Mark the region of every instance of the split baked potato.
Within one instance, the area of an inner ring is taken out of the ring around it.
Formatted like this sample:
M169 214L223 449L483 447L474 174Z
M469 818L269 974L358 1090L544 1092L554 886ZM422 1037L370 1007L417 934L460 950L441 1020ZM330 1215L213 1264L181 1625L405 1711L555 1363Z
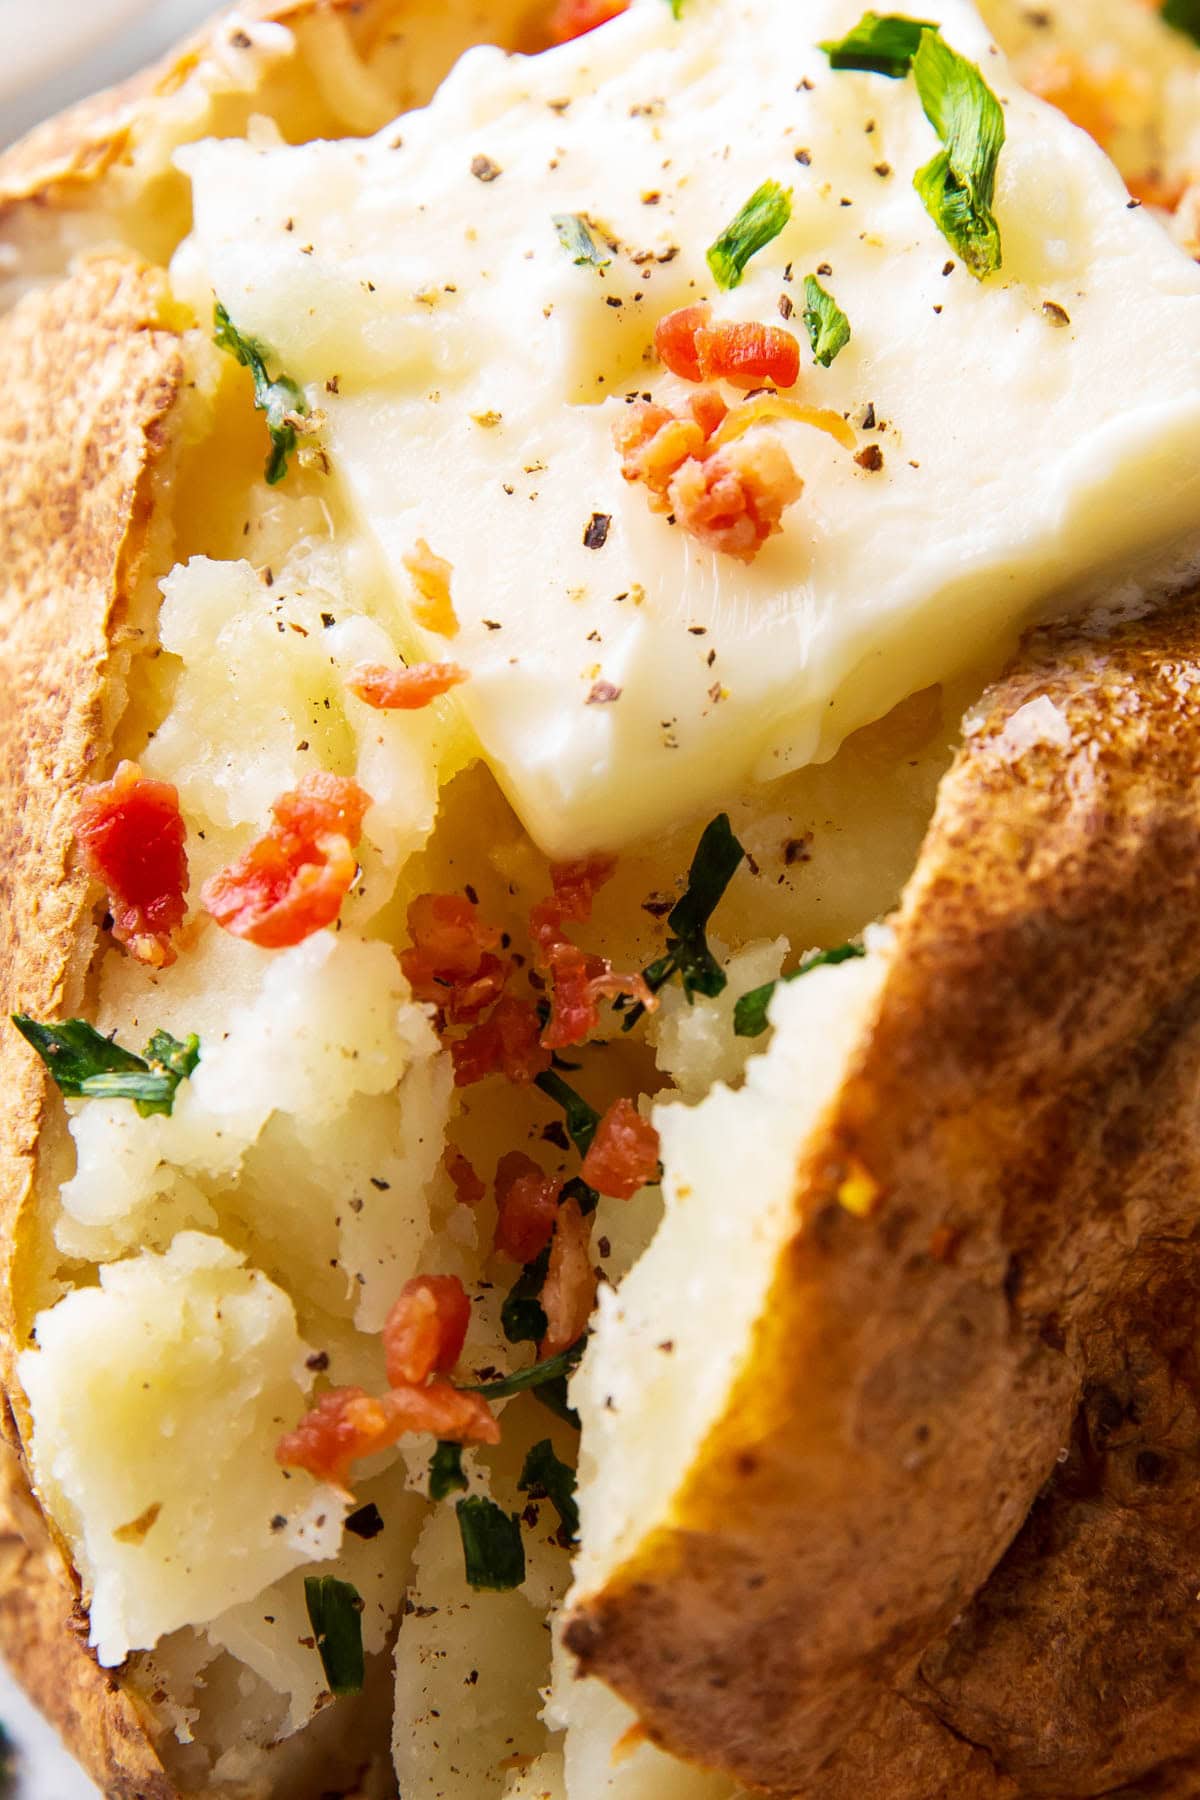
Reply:
M445 444L427 420L471 370L488 346L454 323L462 275L411 294L382 155L416 151L440 192L442 113L414 113L471 45L540 53L555 23L540 3L300 0L238 9L159 70L38 130L0 163L6 318L0 342L3 970L3 1122L5 1430L0 1640L18 1675L108 1796L406 1795L406 1800L682 1800L1191 1795L1200 1781L1190 1474L1196 1455L1193 1247L1200 651L1187 360L1200 293L1186 256L1138 219L1101 155L998 75L1009 122L1048 131L1075 186L1047 196L1018 141L996 200L1016 288L1034 283L1037 239L1005 178L1088 244L1154 323L1112 382L1156 383L1179 409L1126 464L1116 438L1044 565L952 570L956 613L863 626L889 654L829 656L817 725L764 776L746 750L771 721L714 662L718 619L749 618L790 580L787 522L748 569L706 541L683 545L687 630L718 748L672 789L611 752L617 837L587 783L606 755L597 723L645 700L659 755L691 744L654 689L677 679L651 654L558 675L591 735L576 757L550 669L514 723L500 661L473 666L475 631L520 654L588 599L572 571L677 525L607 501L617 468L590 369L669 398L647 318L689 298L690 249L583 210L529 254L559 310L543 388L566 405L511 446L524 524L499 536L491 454L514 431L525 320L494 319L514 385ZM1187 129L1200 52L1132 0L1045 25L996 0L986 20L1031 86L1090 127L1188 250ZM468 209L503 199L505 168L468 138L528 106L578 155L594 89L659 144L672 127L657 89L626 105L628 68L668 71L689 11L639 0L627 22L537 65L469 57L446 102L467 117ZM230 928L219 888L285 801L329 776L366 799L335 909L293 936ZM174 791L185 830L192 909L164 929L131 926L82 833L80 808L124 779ZM818 519L927 463L916 422L842 404L825 366L802 379L836 416L802 471ZM830 70L831 142L854 137L881 192L909 147L902 82ZM396 1296L433 1276L470 1302L453 1365L397 1377ZM422 1395L407 1433L358 1441L358 1463L294 1444L330 1394ZM1090 327L1081 262L1036 285L1036 330L1117 353L1129 314ZM443 971L421 988L422 903L455 895L487 1005ZM564 933L626 989L572 1032L552 951ZM113 1087L71 1088L50 1031L76 1019L129 1052ZM575 481L555 613L539 616L523 585L560 480ZM854 272L859 232L842 223L830 284L850 304L851 366L889 393ZM362 670L421 669L439 645L468 666L419 706L379 705ZM474 1035L503 990L554 1043L510 1053ZM975 286L941 247L932 307L1016 305L996 277ZM623 620L661 606L669 574L602 594ZM614 1174L587 1149L611 1115L642 1147ZM581 278L630 284L607 314L572 312ZM512 1223L512 1155L552 1222ZM938 14L966 55L987 41L960 0ZM423 1408L450 1375L473 1424ZM1080 407L1069 380L1046 376L1046 419ZM858 8L820 0L820 31L850 29ZM635 200L666 233L673 198L647 188ZM818 137L786 149L806 181ZM829 473L839 430L860 461ZM463 235L513 234L480 211ZM787 52L817 55L811 21ZM798 288L777 309L798 331Z

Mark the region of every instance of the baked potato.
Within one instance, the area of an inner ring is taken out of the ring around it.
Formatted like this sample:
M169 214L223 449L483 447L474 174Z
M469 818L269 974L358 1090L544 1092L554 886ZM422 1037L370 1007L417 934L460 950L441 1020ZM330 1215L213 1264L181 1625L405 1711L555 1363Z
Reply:
M887 55L847 0L693 0L590 6L303 0L239 8L153 73L40 129L0 162L6 317L0 342L3 970L4 1423L0 1640L18 1675L110 1797L684 1800L1190 1795L1199 1781L1191 1536L1196 849L1200 279L1190 261L1190 122L1200 51L1134 0L1035 25L1026 9L945 0ZM936 76L993 135L968 230L915 168L937 145ZM1105 141L1143 213L1099 149L1018 84L989 29L1027 83ZM698 482L719 467L737 502L721 512Z

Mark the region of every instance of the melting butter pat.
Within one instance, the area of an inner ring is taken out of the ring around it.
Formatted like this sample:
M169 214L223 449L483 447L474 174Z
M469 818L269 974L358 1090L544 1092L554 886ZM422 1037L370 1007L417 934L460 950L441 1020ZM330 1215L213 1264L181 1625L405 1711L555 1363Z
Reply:
M911 178L939 149L912 82L831 70L818 46L858 21L861 0L689 0L677 22L661 0L636 0L626 16L535 59L479 48L464 57L429 107L372 140L292 147L210 142L180 154L195 186L195 230L176 261L176 284L207 318L214 295L321 399L334 481L383 554L404 639L417 656L452 657L471 672L455 697L526 827L555 856L619 846L716 806L739 786L830 755L845 736L917 690L1000 653L1035 616L1093 602L1122 606L1181 585L1200 563L1200 272L1135 208L1104 154L1061 116L1022 91L966 0L930 0L918 10L982 70L1007 120L995 202L1004 266L984 282L973 280L924 209ZM796 421L775 425L805 488L750 566L703 548L624 481L610 435L625 406L642 393L677 404L688 392L653 356L654 324L666 311L704 299L719 318L788 322L803 344L797 398L845 417L865 459ZM791 220L728 293L716 291L704 251L767 178L793 189ZM419 624L406 562L420 539L452 564L453 644ZM804 276L815 273L849 317L853 336L828 369L814 366L802 323ZM604 266L574 260L553 220L585 215Z

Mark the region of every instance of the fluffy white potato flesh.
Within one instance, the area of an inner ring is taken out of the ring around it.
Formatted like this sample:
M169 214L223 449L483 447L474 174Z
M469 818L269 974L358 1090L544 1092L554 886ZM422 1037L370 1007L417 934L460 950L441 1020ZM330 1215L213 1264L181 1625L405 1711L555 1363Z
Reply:
M999 274L973 281L923 208L911 179L938 148L912 82L832 70L817 46L858 21L859 0L692 0L678 22L660 0L639 0L613 25L533 60L470 52L430 105L368 143L261 148L226 142L187 150L197 222L173 272L205 320L217 293L241 328L262 337L325 410L335 477L382 548L410 640L423 655L445 655L448 641L418 624L403 560L421 538L454 564L455 656L472 674L458 695L492 766L533 836L556 856L622 845L716 799L732 785L829 755L846 734L1009 639L1036 609L1178 584L1199 558L1200 472L1190 451L1200 419L1200 273L1129 200L1108 159L1058 113L1022 93L967 0L925 6L955 48L981 65L1006 114L995 206L1005 253ZM802 309L803 278L817 268L851 321L852 339L828 370L806 364L797 393L848 418L884 461L872 474L828 438L794 422L778 426L806 491L751 567L705 549L647 509L644 491L623 481L609 433L634 392L680 403L686 387L661 373L651 350L654 322L675 306L710 298L717 317L778 322L780 296ZM792 220L722 296L705 266L705 248L767 177L793 189ZM553 218L585 214L612 249L606 268L578 265L557 239ZM583 541L593 512L611 521L602 548ZM592 705L598 680L620 698Z
M794 1176L804 1143L839 1085L846 1059L870 1013L887 968L887 935L881 932L870 955L835 967L821 967L777 989L771 1004L772 1042L764 1055L750 1059L743 1087L735 1092L720 1084L697 1106L659 1105L653 1113L663 1148L665 1215L652 1243L617 1291L602 1289L592 1339L570 1390L583 1424L579 1495L582 1530L572 1601L584 1598L670 1511L673 1498L754 1346L754 1327L783 1239L793 1227Z
M99 1287L77 1289L37 1319L37 1348L21 1355L18 1372L36 1421L32 1449L35 1478L60 1519L75 1522L74 1548L89 1603L92 1640L102 1664L110 1666L186 1623L202 1622L248 1598L296 1566L333 1555L341 1536L344 1498L301 1473L281 1469L273 1455L275 1439L301 1412L311 1379L288 1296L218 1240L191 1232L181 1234L163 1256L148 1252L102 1269Z

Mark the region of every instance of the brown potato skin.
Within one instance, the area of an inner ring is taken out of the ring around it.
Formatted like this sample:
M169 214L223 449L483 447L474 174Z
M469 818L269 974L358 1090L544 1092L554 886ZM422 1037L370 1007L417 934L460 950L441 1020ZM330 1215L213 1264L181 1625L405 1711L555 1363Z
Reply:
M1192 1350L1181 1322L1194 1315L1200 1023L1200 620L1191 603L1102 639L1066 626L1036 638L985 700L984 719L944 781L934 821L896 921L896 949L875 1019L797 1176L795 1221L743 1373L663 1527L569 1617L566 1640L581 1662L631 1701L662 1745L780 1796L887 1796L1104 1795L1163 1771L1200 1751L1195 1597L1200 1585L1187 1475L1197 1448ZM1014 710L1047 693L1069 718L1073 742L1007 760L996 739ZM882 1199L870 1218L855 1218L837 1203L839 1181L855 1161L876 1177Z

